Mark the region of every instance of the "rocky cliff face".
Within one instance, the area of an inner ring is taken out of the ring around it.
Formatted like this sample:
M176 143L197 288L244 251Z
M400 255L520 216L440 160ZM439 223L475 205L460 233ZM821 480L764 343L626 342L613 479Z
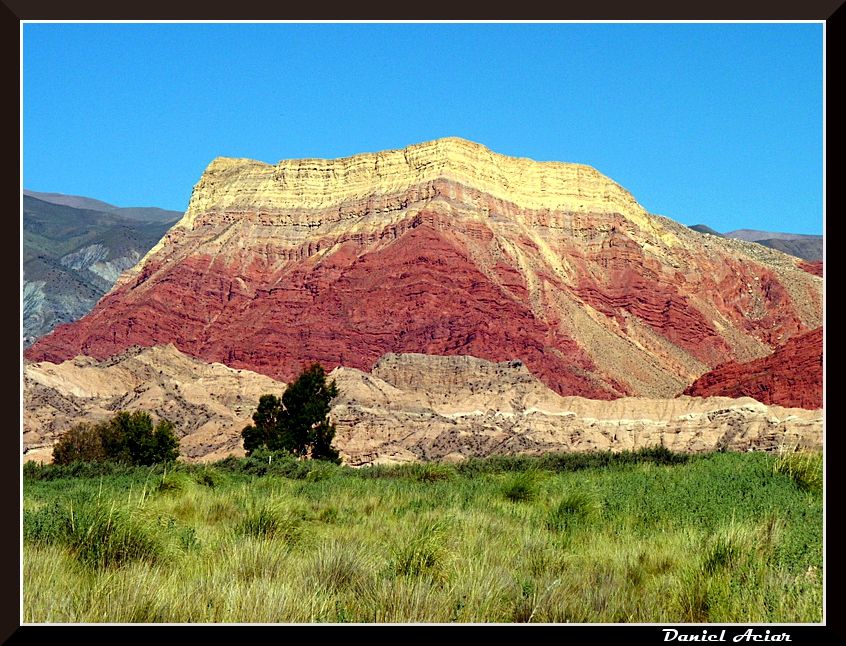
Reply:
M684 391L687 395L705 397L715 396L732 397L750 397L767 404L813 409L822 407L822 375L823 341L822 327L812 331L792 338L769 356L746 363L728 362L701 376Z
M330 414L337 426L336 444L346 462L353 465L432 459L458 460L472 456L578 450L624 450L663 444L677 451L734 450L772 450L782 445L819 447L822 440L822 412L767 406L751 399L697 398L662 399L624 398L609 402L559 396L536 379L521 362L494 363L467 356L438 357L415 354L389 354L379 360L371 374L343 367L332 372L340 391ZM116 357L99 362L83 356L63 363L27 363L25 369L24 459L49 461L55 439L75 422L109 418L115 411L145 409L174 421L181 436L181 454L189 460L207 460L242 454L240 431L248 422L262 393L282 394L285 385L262 375L195 360L170 347L133 348Z
M187 213L81 322L61 327L28 350L28 359L58 362L82 354L104 359L132 346L171 343L189 355L287 380L307 361L369 370L383 354L393 352L474 356L493 361L519 360L556 393L606 399L630 395L672 397L705 371L728 360L746 361L764 356L791 337L822 325L822 280L798 267L799 260L751 243L702 235L667 219L648 214L627 191L589 166L508 158L465 140L444 139L403 149L336 160L292 160L273 165L242 159L215 159L196 186Z

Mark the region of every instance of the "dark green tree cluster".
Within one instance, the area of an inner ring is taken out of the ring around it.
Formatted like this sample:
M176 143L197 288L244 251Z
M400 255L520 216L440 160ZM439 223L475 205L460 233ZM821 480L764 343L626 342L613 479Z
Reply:
M254 423L244 428L242 432L244 448L248 455L259 448L287 452L300 457L340 462L338 451L332 445L336 428L329 421L330 402L338 393L335 381L327 384L325 369L316 362L303 371L295 381L288 385L281 399L271 394L261 396L256 412L252 416Z
M151 416L147 412L139 411L132 413L120 411L110 420L94 424L84 423L76 425L59 438L53 449L53 463L58 464L69 464L76 461L87 462L103 462L110 461L138 465L151 465L156 463L174 461L179 455L178 447L179 443L172 424L166 420L161 420L154 426Z

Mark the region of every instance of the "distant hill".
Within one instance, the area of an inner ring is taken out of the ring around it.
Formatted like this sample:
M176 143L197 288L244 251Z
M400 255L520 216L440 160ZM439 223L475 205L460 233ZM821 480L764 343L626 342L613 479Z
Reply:
M704 224L689 225L690 229L703 233L729 238L752 242L810 261L821 261L823 257L823 237L819 235L796 234L745 229L740 229L724 233L720 233Z
M57 193L44 193L24 189L24 195L38 199L45 202L84 210L110 213L134 220L162 222L171 222L180 218L183 213L176 211L163 209L156 207L119 207L102 201L87 197Z
M822 260L823 254L822 236L808 236L807 239L792 240L780 239L768 239L756 240L757 243L809 261Z
M819 236L779 232L764 231L748 229L738 229L726 233L724 236L737 239L756 242L760 240L773 240L777 239L782 240L798 240L810 238L822 238Z
M24 319L23 332L25 346L52 330L57 324L75 321L86 314L111 287L122 272L136 263L165 233L182 214L160 209L121 209L93 199L74 196L59 196L91 208L79 208L34 198L28 190L24 196L23 233L23 267L24 271L23 300ZM163 214L170 214L169 220L162 221ZM100 205L113 209L105 212Z

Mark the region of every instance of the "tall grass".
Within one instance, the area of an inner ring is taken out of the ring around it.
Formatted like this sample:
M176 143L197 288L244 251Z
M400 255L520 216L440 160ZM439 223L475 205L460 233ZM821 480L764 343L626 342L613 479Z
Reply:
M548 514L547 527L554 531L565 531L574 526L596 518L601 512L602 506L601 501L589 493L581 490L574 490L566 493L552 506Z
M791 478L800 489L815 493L821 492L823 485L823 460L821 451L802 451L782 447L779 453L778 459L773 464L773 473L786 475Z
M147 468L114 471L29 467L25 476L24 527L24 609L26 622L805 622L822 619L822 500L818 488L800 486L779 455L722 453L679 459L659 451L621 457L520 457L470 461L456 465L422 464L356 470L342 467L229 459L218 465L180 465L166 472Z
M395 575L410 577L426 576L438 581L447 580L450 555L448 544L449 536L449 521L444 518L427 518L407 535L401 537L395 544L392 551L391 569Z
M35 544L46 545L59 545L65 548L70 555L85 565L98 568L118 567L132 561L143 560L151 563L163 558L168 550L159 528L149 519L142 519L125 507L116 505L115 501L107 502L99 500L93 503L63 507L54 503L33 512L24 512L24 540Z

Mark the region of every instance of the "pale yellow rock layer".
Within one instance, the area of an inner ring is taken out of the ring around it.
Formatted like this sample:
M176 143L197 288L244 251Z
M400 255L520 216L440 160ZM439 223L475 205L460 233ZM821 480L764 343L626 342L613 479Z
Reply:
M440 178L450 179L528 209L618 212L640 219L647 214L630 193L594 169L586 165L556 162L542 162L500 155L479 144L458 138L444 138L401 149L362 154L334 160L316 159L284 160L275 165L244 159L217 158L209 166L194 191L185 216L178 226L190 227L195 216L206 212L245 209L275 211L291 209L325 209L371 196L395 194Z

